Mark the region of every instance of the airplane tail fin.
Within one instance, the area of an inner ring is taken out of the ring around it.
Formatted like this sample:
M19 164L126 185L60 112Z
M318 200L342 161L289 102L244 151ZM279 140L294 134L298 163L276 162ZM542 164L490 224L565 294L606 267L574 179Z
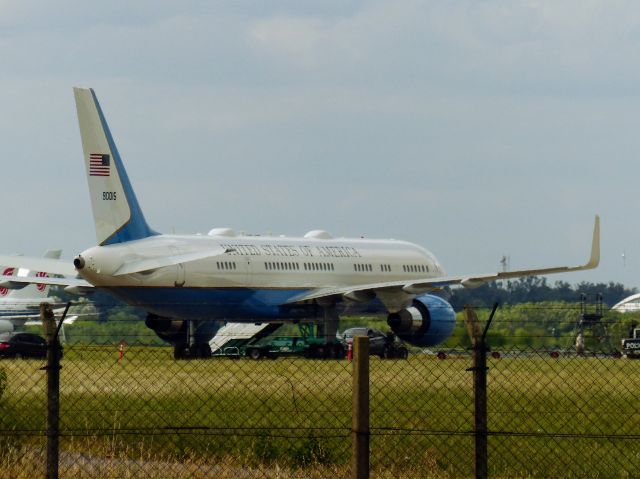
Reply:
M85 164L91 199L97 239L99 245L107 245L145 238L157 234L148 226L130 183L126 172L93 89L74 88L74 92L80 129Z
M36 300L48 297L49 291L49 285L41 284L30 284L19 289L15 289L9 290L7 297L14 299L32 299ZM61 250L47 250L43 256L44 258L55 259L59 259L61 255ZM29 274L28 270L19 269L16 273L21 276L25 276ZM45 272L38 272L34 274L37 277L48 277L49 275Z

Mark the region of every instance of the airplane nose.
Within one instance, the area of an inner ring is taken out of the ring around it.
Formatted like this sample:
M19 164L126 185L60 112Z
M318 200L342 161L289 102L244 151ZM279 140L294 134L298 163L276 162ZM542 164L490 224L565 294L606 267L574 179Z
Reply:
M73 261L74 267L78 270L82 270L85 266L85 262L84 258L80 255L79 255L75 257Z

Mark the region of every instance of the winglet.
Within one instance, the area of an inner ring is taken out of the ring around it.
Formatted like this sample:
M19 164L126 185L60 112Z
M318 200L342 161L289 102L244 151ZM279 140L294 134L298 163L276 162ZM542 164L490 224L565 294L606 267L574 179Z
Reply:
M600 259L600 219L599 215L596 215L595 218L594 226L590 259L586 265L584 265L584 269L591 269L595 268L599 265Z

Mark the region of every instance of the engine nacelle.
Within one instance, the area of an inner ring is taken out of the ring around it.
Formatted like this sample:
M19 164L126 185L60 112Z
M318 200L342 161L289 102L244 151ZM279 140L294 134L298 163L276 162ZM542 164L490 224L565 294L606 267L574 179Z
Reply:
M0 320L0 333L3 333L10 332L14 331L14 326L12 322L7 320Z
M187 329L187 322L179 319L167 318L149 314L145 321L145 325L156 333L158 337L167 342L174 343L185 337Z
M452 334L455 326L456 317L452 307L447 301L435 295L425 294L414 299L412 305L398 312L389 314L387 322L395 334L401 339L413 345L423 347L436 345L443 342Z
M187 335L189 327L189 321L180 319L163 317L152 314L148 314L144 324L156 333L159 338L172 344L184 344L187 340ZM221 321L210 320L202 321L193 321L193 339L198 343L208 343L215 335L222 325Z

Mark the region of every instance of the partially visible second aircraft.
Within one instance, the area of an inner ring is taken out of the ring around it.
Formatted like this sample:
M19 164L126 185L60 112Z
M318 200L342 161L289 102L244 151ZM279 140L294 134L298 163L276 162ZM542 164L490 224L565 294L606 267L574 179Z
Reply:
M53 299L49 297L50 285L41 283L26 283L21 280L30 275L30 271L12 267L0 267L3 276L13 278L0 282L0 332L10 332L30 321L35 321L39 319L39 307L42 302L53 303ZM43 257L49 259L59 260L61 254L61 250L48 250ZM38 278L47 278L50 276L45 272L37 272L34 276ZM28 258L17 256L15 260L19 262L24 259L28 262Z

